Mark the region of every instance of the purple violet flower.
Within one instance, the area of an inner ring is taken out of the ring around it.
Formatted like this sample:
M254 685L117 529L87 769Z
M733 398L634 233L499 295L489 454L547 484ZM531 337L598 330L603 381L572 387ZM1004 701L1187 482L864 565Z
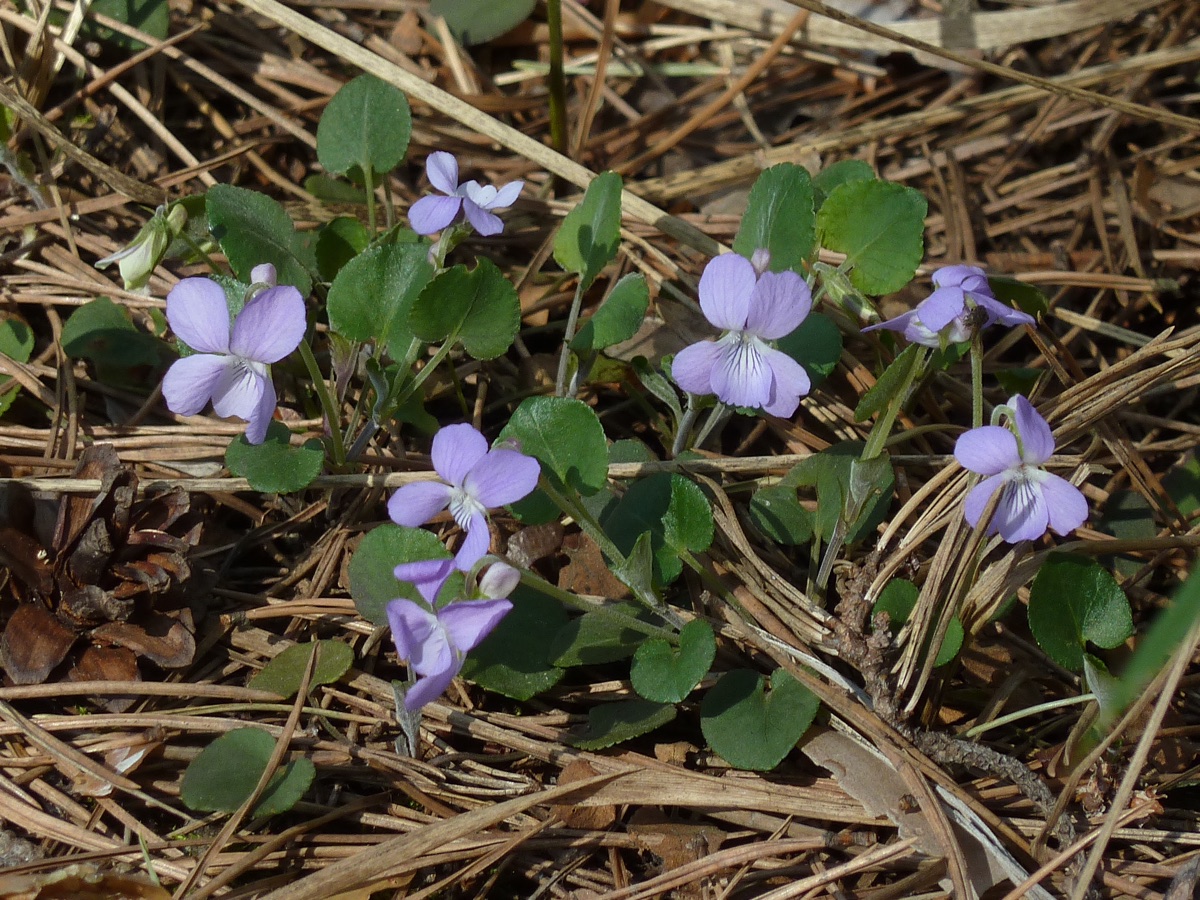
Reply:
M792 271L758 273L751 261L732 253L716 257L707 264L699 283L700 306L711 325L726 332L718 339L698 342L679 351L671 366L676 384L693 395L713 394L728 405L762 409L771 415L788 418L797 410L800 398L810 391L810 379L800 363L768 344L793 332L811 311L811 290L800 276Z
M428 606L403 598L389 601L386 610L398 654L419 677L403 696L406 711L413 713L443 694L462 667L467 653L481 642L512 608L512 602L501 597L477 601L457 600L438 609L434 605L439 592L454 568L454 559L420 561L398 565L394 571L397 579L413 583ZM519 577L511 578L507 573L516 571L503 563L494 563L484 577L485 583L498 567L508 571L498 574L492 582L511 591Z
M409 209L410 226L419 234L426 235L442 230L451 224L462 209L467 220L477 233L484 236L491 236L503 232L503 222L489 210L508 208L515 202L523 188L523 181L515 181L498 188L492 185L481 185L473 180L460 184L458 162L452 154L444 151L437 151L430 154L426 162L426 174L432 186L446 196L428 196L420 198Z
M966 499L964 510L966 520L974 528L977 524L997 488L1003 492L988 526L988 535L998 533L1009 543L1040 538L1048 528L1062 536L1082 525L1088 514L1088 504L1082 492L1065 479L1040 468L1054 452L1054 441L1048 424L1024 396L1014 394L1006 406L998 407L996 412L1006 414L1008 427L989 425L970 430L958 438L954 453L957 460L964 468L987 477L972 489Z
M486 438L470 424L460 423L442 428L434 438L431 450L432 464L443 482L425 481L405 485L394 493L388 503L389 516L397 525L419 527L448 507L455 521L465 532L465 538L456 558L458 568L468 571L488 550L490 539L486 510L519 501L535 489L541 471L537 460L512 449L489 449Z
M934 348L969 340L976 331L997 323L1009 326L1037 324L1034 318L997 300L981 268L963 265L954 265L940 268L933 276L935 291L914 309L892 319L863 328L862 332L884 329L901 332L909 342Z
M268 367L296 350L307 328L304 300L295 286L276 285L273 266L255 267L252 278L269 285L247 302L231 324L224 288L208 278L192 277L181 280L168 294L166 315L171 328L181 342L196 352L174 362L164 377L163 394L168 408L181 416L198 414L211 399L215 413L221 417L237 416L248 421L246 440L252 444L262 444L278 401Z

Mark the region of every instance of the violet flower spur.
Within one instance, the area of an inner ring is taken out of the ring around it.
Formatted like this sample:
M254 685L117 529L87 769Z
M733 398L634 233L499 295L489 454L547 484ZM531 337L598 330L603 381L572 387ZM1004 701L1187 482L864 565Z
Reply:
M758 408L773 416L790 417L811 387L809 376L798 362L768 343L790 334L804 321L812 307L810 288L794 271L757 273L754 265L742 256L730 253L713 258L706 266L699 283L699 302L706 318L715 327L725 332L719 339L695 343L678 352L671 366L675 382L689 394L715 394L721 402L734 406Z
M430 154L426 162L426 173L431 185L446 196L428 196L418 199L409 209L410 225L418 234L427 235L444 229L454 221L461 210L474 230L483 237L502 233L504 223L490 210L507 208L515 202L523 188L523 181L514 181L500 187L480 184L473 180L460 184L458 162L452 154L444 151L437 151Z
M269 285L247 302L231 324L224 288L205 277L192 277L181 280L167 296L167 319L177 338L195 352L174 362L164 377L162 390L168 408L180 415L198 414L211 399L215 413L221 417L235 416L247 420L246 440L252 444L262 444L278 401L268 366L286 357L298 347L307 329L305 306L299 291L291 285L274 285L274 267L262 266L254 268L254 280Z
M1088 504L1082 492L1063 478L1040 468L1054 452L1054 441L1048 424L1024 396L1014 394L1006 406L998 407L996 412L1006 414L1008 427L989 425L970 430L958 438L954 453L956 459L964 468L987 477L972 489L966 498L964 510L966 520L973 528L977 525L997 488L1002 493L987 529L989 535L997 533L1009 543L1040 538L1049 529L1062 536L1082 525L1088 514Z
M954 265L940 268L933 276L935 291L915 308L892 319L862 328L862 332L884 329L900 332L910 342L934 348L970 340L976 331L998 323L1011 327L1037 324L1034 318L997 300L981 268L963 265Z
M443 694L463 666L467 652L476 647L512 608L511 601L499 597L483 600L457 600L439 608L435 606L436 597L454 568L454 559L420 561L398 565L394 572L397 579L413 583L428 606L403 598L391 600L385 608L398 654L419 677L404 693L404 706L412 714ZM512 589L516 582L505 571L493 579L493 583ZM497 567L516 573L504 563L495 563L483 577L482 588Z
M465 531L465 537L456 557L456 565L463 570L469 569L487 552L490 542L486 510L519 501L533 491L541 474L538 460L511 449L490 449L484 436L470 424L462 423L443 427L434 438L431 450L432 463L442 482L424 481L405 485L394 493L388 503L389 517L397 524L410 527L423 525L447 507L458 525Z

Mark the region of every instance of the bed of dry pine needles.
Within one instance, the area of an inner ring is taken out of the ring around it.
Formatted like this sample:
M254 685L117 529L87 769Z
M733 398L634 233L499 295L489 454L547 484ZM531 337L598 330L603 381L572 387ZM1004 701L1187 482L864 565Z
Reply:
M75 307L103 294L144 322L184 271L160 267L146 297L122 292L117 272L92 266L133 238L155 203L224 182L253 187L283 201L302 228L349 211L318 204L300 185L315 169L315 125L327 99L364 66L407 90L415 111L412 149L391 185L402 209L420 194L424 155L451 149L471 174L528 183L502 237L480 246L518 283L530 327L561 319L571 294L545 271L549 239L591 172L620 171L630 192L618 271L643 271L660 297L651 322L669 332L686 312L664 283L689 296L708 254L732 240L755 173L780 160L818 167L853 156L929 197L925 265L968 260L1039 285L1051 302L1035 340L1013 333L992 346L990 364L1049 370L1040 405L1058 434L1066 474L1085 475L1094 523L1115 491L1135 491L1160 513L1158 537L1124 547L1138 563L1122 582L1144 627L1191 569L1197 530L1172 504L1160 480L1196 446L1200 290L1200 8L1192 1L984 3L975 31L980 49L886 48L878 35L782 1L565 3L567 62L592 66L569 78L569 161L549 151L545 72L515 63L547 60L543 11L505 38L465 52L419 0L307 0L288 9L264 0L177 0L169 40L130 58L81 41L63 43L44 18L0 4L5 103L19 113L12 147L37 161L35 186L0 175L0 305L35 328L36 353L24 366L0 356L0 377L20 381L23 400L0 421L0 476L36 480L36 502L86 515L103 482L175 484L151 514L174 523L184 568L207 592L193 647L149 646L139 680L100 685L93 678L0 688L0 897L67 897L39 881L71 864L105 897L559 897L631 900L653 897L964 897L977 866L950 811L963 805L1052 897L1192 897L1200 846L1200 806L1193 788L1200 704L1195 631L1107 749L1081 771L1060 756L1080 713L1077 705L957 742L965 728L1081 689L1034 647L1020 615L989 622L1013 577L1004 548L965 597L954 580L975 539L958 514L963 484L944 433L915 438L899 457L898 496L874 546L855 547L838 574L837 608L806 608L795 560L756 539L736 501L715 504L718 538L707 560L742 601L749 623L691 584L693 608L723 622L721 665L789 666L819 692L826 710L889 762L835 749L830 769L795 751L770 775L734 771L704 748L694 716L610 752L578 752L568 741L592 704L627 694L602 668L520 706L461 684L427 710L419 759L397 755L390 680L401 674L389 641L356 615L346 589L346 561L363 532L385 518L380 480L320 484L296 497L258 496L222 469L224 449L240 424L169 415L157 391L112 388L58 346L62 323ZM292 812L264 822L191 815L178 799L183 768L215 735L252 721L316 764L315 785ZM867 346L850 340L837 373L805 401L796 420L733 428L706 474L715 489L785 470L796 458L866 432L851 411L877 370ZM352 645L355 669L291 705L245 685L270 657L316 635ZM493 428L521 395L544 388L554 342L529 340L533 353L458 371L479 422ZM884 649L863 640L864 593L896 572L927 584L907 644ZM597 554L568 530L543 536L538 569L579 593L605 595L611 587ZM913 648L938 627L950 595L973 640L957 665L933 673ZM588 389L612 436L654 433L616 383ZM969 420L969 388L920 393L903 426ZM379 475L428 466L425 457L384 436L370 456ZM943 21L933 0L904 12L898 26L937 46ZM797 667L790 645L833 663L865 696ZM1 561L11 570L31 545L3 506ZM1086 526L1063 544L1096 555L1110 536ZM114 754L149 747L141 766L116 775ZM1024 897L1034 888L1000 878L988 896ZM190 665L162 670L152 660L190 651ZM95 443L112 447L77 471L82 452ZM659 63L704 64L665 76ZM898 303L921 299L920 278Z

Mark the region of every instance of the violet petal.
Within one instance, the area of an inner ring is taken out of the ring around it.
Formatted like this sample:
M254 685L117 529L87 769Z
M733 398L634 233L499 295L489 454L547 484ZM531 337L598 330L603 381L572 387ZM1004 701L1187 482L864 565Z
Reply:
M1009 401L1009 405L1013 409L1016 428L1021 440L1023 462L1033 465L1039 465L1049 459L1055 448L1052 432L1046 421L1023 395L1014 395Z
M787 271L778 273L766 272L759 277L753 290L746 322L746 330L765 340L776 340L789 334L801 324L811 310L811 293L805 281L796 272Z
M1050 528L1058 535L1065 535L1079 527L1087 520L1089 510L1085 495L1067 480L1051 473L1044 473L1044 478L1041 482L1042 492L1048 512Z
M411 205L408 212L411 227L417 234L426 235L442 230L451 224L457 216L461 208L462 202L461 198L456 197L432 196L421 197Z
M425 524L449 505L452 488L440 482L423 481L404 485L393 494L387 504L388 514L392 521L399 525L409 527L418 527Z
M224 291L219 285L207 278L191 277L182 280L172 288L167 297L166 312L168 322L175 335L191 349L201 353L225 353L229 352L230 330L230 317Z
M701 308L709 322L719 330L741 330L745 327L757 278L752 263L736 253L728 253L714 258L706 266L700 279L698 291Z
M426 162L426 175L431 185L437 190L447 195L453 195L457 192L459 184L459 169L457 161L453 154L443 151L435 151L428 156Z
M197 354L182 358L173 363L164 378L162 389L167 406L173 412L180 415L194 415L202 411L212 397L215 388L224 375L226 367L234 361L229 356L212 354Z
M244 307L235 320L230 341L230 351L238 356L268 364L279 361L297 348L304 336L307 326L304 301L297 289L289 284L263 290Z
M1000 426L987 425L972 429L959 436L956 443L954 453L956 460L966 469L984 475L991 476L1019 466L1021 461L1017 448L1016 438L1009 430Z
M790 418L799 406L800 398L808 394L812 382L803 366L787 354L772 348L767 348L763 356L773 375L773 384L769 402L762 406L763 411L770 415L786 418Z
M463 482L464 490L483 506L490 509L516 502L524 498L536 488L540 472L540 465L536 459L512 450L497 449L489 452L472 467Z
M462 202L466 218L476 232L482 236L493 236L503 232L503 221L495 215L468 198L464 198Z
M456 602L442 609L439 613L439 617L449 636L451 644L461 653L465 653L476 647L496 626L512 608L513 604L508 599L496 599L492 600Z
M713 394L712 373L722 356L721 342L709 340L695 343L679 351L675 356L671 364L672 377L681 389L695 395Z
M431 460L436 471L441 478L451 485L462 486L470 470L488 454L488 443L481 433L469 423L458 423L442 427L434 437L431 449Z

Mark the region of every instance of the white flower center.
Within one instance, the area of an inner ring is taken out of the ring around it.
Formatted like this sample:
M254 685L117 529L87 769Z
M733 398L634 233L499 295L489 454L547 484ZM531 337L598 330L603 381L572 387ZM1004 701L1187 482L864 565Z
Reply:
M468 529L471 519L477 514L486 514L486 508L463 488L457 486L452 488L450 497L449 510L455 521L464 531Z

